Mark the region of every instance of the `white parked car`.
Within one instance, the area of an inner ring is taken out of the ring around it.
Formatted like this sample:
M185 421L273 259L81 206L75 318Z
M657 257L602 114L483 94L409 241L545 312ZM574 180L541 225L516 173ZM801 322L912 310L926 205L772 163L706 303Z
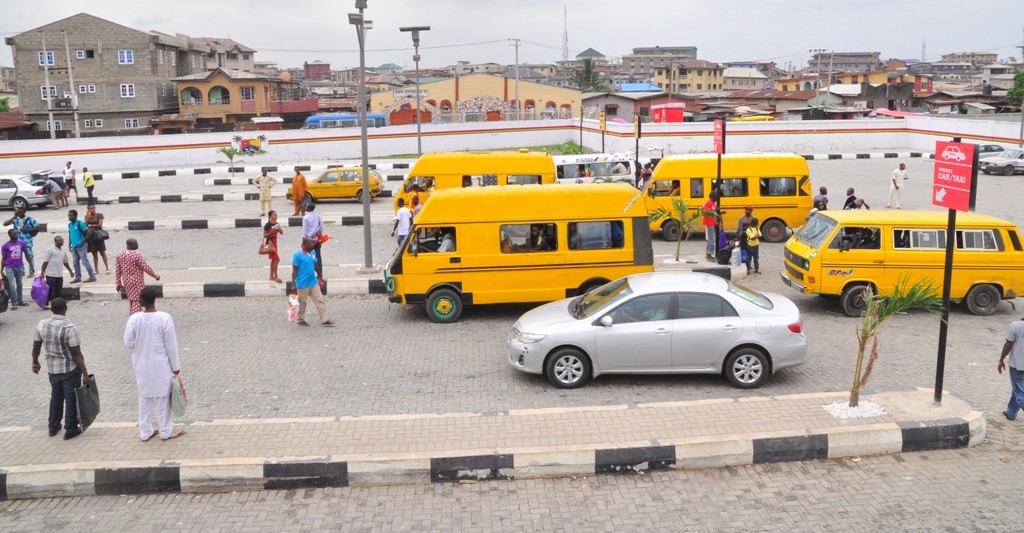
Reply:
M14 210L23 209L27 210L31 207L47 205L50 201L50 197L42 189L42 183L44 183L49 172L45 172L28 175L6 175L0 176L0 207L9 207Z
M1011 176L1017 172L1024 172L1024 151L1016 149L1011 149L991 155L985 156L979 161L979 169L987 174L1001 174L1005 176Z
M754 388L763 384L774 372L804 363L807 351L800 312L792 301L778 294L756 292L711 274L682 272L656 272L630 276L614 281L581 296L545 304L526 313L518 319L507 342L509 364L523 372L545 375L556 387L569 388L581 387L589 378L608 373L637 374L722 374L737 388Z

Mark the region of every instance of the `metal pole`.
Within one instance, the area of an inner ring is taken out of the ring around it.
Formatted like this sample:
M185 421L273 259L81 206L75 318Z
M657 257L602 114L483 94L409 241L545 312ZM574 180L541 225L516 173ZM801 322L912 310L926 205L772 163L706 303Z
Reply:
M54 126L54 121L52 107L52 99L55 95L50 92L50 82L48 66L49 66L49 54L46 47L45 34L40 30L39 32L42 38L43 59L45 91L47 96L46 100L48 117L48 128L51 140L56 138Z
M420 81L419 66L420 56L418 50L420 39L420 32L430 30L430 26L418 26L416 27L399 27L400 31L405 32L411 32L414 46L414 55L413 57L415 65L416 83L416 115L417 137L417 152L418 156L422 155L421 132L421 108Z
M359 12L357 18L349 14L349 21L356 26L359 48L359 69L360 77L358 87L358 110L361 138L362 187L364 254L364 269L373 270L371 231L370 204L371 197L370 192L368 152L368 139L366 109L365 64L365 33L369 22L364 19L363 14L366 4L366 0L356 0L356 6Z
M941 404L947 339L948 322L952 276L953 260L956 238L955 231L957 211L951 207L948 211L943 282L942 297L940 316L940 327L938 340L937 359L934 395L935 404ZM954 137L952 142L961 142L961 137Z
M64 37L64 42L67 61L66 59L69 81L70 91L72 102L74 125L74 133L76 138L80 138L79 115L77 92L74 84L69 46L66 31L62 29L60 31Z

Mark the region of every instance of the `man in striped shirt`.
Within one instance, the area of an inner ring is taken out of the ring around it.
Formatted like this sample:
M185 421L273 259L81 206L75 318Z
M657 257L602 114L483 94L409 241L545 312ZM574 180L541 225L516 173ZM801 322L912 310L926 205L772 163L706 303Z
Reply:
M51 301L52 317L40 321L36 329L32 353L32 372L38 374L41 368L39 361L40 352L44 351L51 388L51 394L48 423L49 435L55 437L60 430L63 417L65 433L63 439L69 440L81 434L82 430L79 425L75 389L89 382L88 373L80 346L80 337L77 329L66 316L67 310L67 301L61 297Z

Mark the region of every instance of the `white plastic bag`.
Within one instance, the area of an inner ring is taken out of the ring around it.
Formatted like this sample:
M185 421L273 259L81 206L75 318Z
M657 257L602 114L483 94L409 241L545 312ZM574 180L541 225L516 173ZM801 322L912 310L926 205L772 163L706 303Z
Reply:
M741 251L739 247L734 247L731 253L729 264L733 266L739 266L741 263Z
M288 298L288 319L290 323L296 320L299 306L298 298L296 294L290 294Z

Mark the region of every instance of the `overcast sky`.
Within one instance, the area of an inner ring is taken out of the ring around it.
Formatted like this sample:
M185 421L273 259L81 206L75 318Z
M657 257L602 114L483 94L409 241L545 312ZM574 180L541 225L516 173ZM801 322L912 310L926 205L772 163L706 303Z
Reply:
M561 59L566 7L569 58L590 47L610 58L619 57L640 46L697 46L698 58L712 61L773 60L781 67L805 65L811 48L841 51L880 51L882 58L921 58L923 42L927 45L925 60L938 60L941 54L959 51L996 52L1000 58L1019 57L1024 31L1024 4L1019 0L989 0L980 5L950 0L860 0L856 2L777 0L766 1L612 0L369 0L365 15L374 24L367 37L367 66L394 63L413 69L411 37L398 31L399 26L432 26L421 38L421 68L444 67L457 61L515 63L515 51L509 40L521 39L520 63L549 63ZM281 68L301 66L304 61L322 60L337 69L358 66L358 45L354 28L348 24L347 13L355 11L355 1L275 0L195 1L163 2L112 0L5 0L0 8L0 36L12 36L84 11L130 28L209 37L228 37L257 50L256 61L276 61ZM0 65L13 65L10 47L0 44Z

